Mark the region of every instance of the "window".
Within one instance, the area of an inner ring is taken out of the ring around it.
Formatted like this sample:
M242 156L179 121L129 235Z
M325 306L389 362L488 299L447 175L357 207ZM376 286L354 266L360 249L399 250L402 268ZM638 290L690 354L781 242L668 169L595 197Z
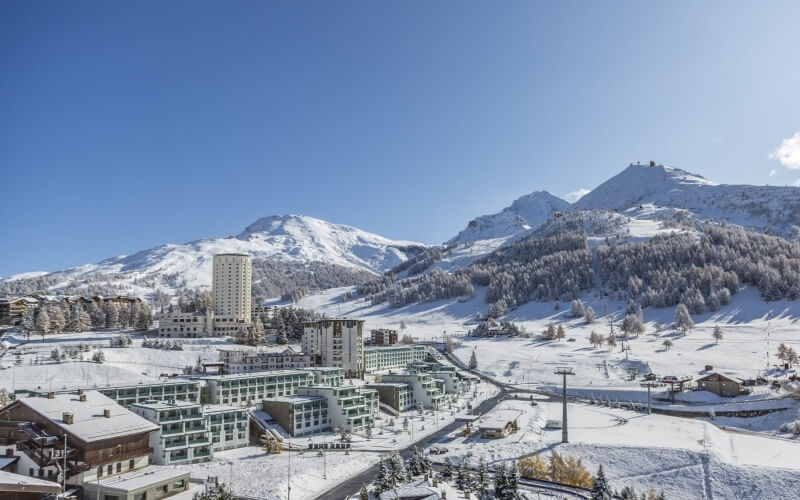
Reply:
M103 475L103 468L101 465L99 468L98 466L97 475L98 477L102 477Z
M156 493L159 494L166 494L168 490L168 485L164 484L166 485L160 485L156 487Z
M130 459L129 462L129 469L133 470L135 465L135 461L134 459Z
M183 479L179 480L177 480L173 482L173 489L183 489L185 486L185 480Z
M120 462L116 464L116 471L117 473L121 473L122 465L122 463Z
M113 464L109 464L107 467L107 472L108 474L112 474L113 470Z

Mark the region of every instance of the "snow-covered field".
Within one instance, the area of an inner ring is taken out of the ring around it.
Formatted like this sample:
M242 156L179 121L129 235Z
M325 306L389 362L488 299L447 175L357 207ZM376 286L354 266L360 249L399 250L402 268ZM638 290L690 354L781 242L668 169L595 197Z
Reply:
M468 457L474 464L482 457L490 464L540 452L546 454L552 450L581 457L592 472L602 463L614 489L630 485L640 491L652 488L665 491L668 498L703 499L792 498L800 475L800 443L776 438L728 433L704 421L638 413L618 409L600 408L583 404L568 405L569 444L561 444L561 430L543 429L547 419L561 419L561 403L540 402L536 407L521 399L502 402L502 407L523 410L518 431L502 439L486 440L475 436L466 438L456 434L442 440L452 457Z

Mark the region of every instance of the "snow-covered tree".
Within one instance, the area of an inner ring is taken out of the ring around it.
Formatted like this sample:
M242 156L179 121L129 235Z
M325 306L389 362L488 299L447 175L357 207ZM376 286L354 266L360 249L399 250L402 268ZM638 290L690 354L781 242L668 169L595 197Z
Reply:
M563 325L559 324L556 330L556 339L560 341L560 340L566 338L565 328L564 330Z
M591 498L593 500L612 500L612 492L606 480L602 464L601 464L595 477L592 485Z
M625 317L620 328L627 335L633 335L638 336L644 332L645 328L641 320L637 314L629 314L625 316Z
M50 320L48 311L46 307L41 307L35 319L35 324L36 330L42 332L44 335L50 331Z
M120 320L119 309L116 303L109 301L105 301L105 314L106 328L113 329L120 329Z
M675 324L677 329L678 329L685 335L687 330L691 331L694 325L693 321L689 313L687 306L682 303L677 305L675 312Z
M571 306L571 313L572 317L577 318L583 317L585 315L585 311L584 306L580 298L577 298L572 301Z
M584 319L585 323L590 324L594 322L595 320L595 314L594 309L590 306L588 307L587 307L584 315Z
M92 359L93 362L101 364L105 362L105 356L103 351L102 350L98 350L93 354Z
M359 492L359 500L370 500L369 497L369 493L365 484L362 484L361 488Z
M475 351L473 348L469 362L469 368L471 371L477 369L478 367L478 362L476 356Z
M59 304L55 306L49 307L50 329L54 332L59 333L64 331L66 327L67 321L66 316L64 310Z
M662 343L663 346L665 351L668 351L673 346L673 342L669 339L665 339Z
M606 343L610 350L616 347L617 346L616 335L610 334L606 339Z

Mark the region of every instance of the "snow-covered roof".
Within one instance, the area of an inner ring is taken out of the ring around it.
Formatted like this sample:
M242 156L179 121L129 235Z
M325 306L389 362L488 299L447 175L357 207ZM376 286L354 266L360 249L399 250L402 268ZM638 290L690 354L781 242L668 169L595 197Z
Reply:
M173 402L162 401L158 401L138 403L134 403L133 406L156 410L167 410L179 408L184 408L199 407L201 404L188 401L177 400Z
M172 467L160 467L151 465L147 467L130 472L104 478L99 481L105 491L112 489L121 492L132 492L143 489L155 484L182 478L183 477L188 479L189 474L189 470L183 470Z
M111 399L96 391L85 391L86 401L80 401L79 396L73 393L65 394L55 394L52 399L45 397L31 397L18 399L19 403L52 422L69 434L84 442L91 442L124 436L149 432L159 430L158 426L119 405ZM65 411L73 414L73 424L65 424L63 418ZM104 410L109 410L109 418L104 415Z
M208 405L204 405L202 409L204 414L215 413L224 413L236 411L243 411L242 407L227 405L213 404Z
M30 493L57 493L61 491L61 485L57 483L28 476L24 475L16 474L4 471L0 471L0 492L23 492Z
M523 412L521 410L507 409L497 409L486 414L484 418L485 420L479 425L480 429L496 430L503 429L508 423L516 421Z
M739 384L743 384L743 380L735 377L729 377L715 372L707 375L696 380L697 382L704 381L719 381L734 382Z
M288 403L293 404L327 399L323 396L305 395L288 395L286 396L278 396L266 399L263 401L274 402Z
M13 463L19 460L18 456L7 457L9 456L2 456L4 457L0 457L0 470L4 469L4 468Z
M437 491L430 487L419 485L403 485L382 493L379 497L380 500L439 500L441 497Z

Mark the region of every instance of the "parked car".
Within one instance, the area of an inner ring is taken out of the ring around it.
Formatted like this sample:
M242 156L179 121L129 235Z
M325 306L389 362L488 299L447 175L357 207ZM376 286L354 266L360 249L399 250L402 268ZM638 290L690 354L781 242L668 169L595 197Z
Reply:
M552 420L547 420L545 427L547 429L560 429L562 428L562 424L561 420L558 420L554 419Z
M434 454L443 454L449 452L448 448L441 446L431 446L429 449L429 453Z
M669 375L662 377L662 382L667 384L671 384L678 383L679 381L678 377L670 375Z

